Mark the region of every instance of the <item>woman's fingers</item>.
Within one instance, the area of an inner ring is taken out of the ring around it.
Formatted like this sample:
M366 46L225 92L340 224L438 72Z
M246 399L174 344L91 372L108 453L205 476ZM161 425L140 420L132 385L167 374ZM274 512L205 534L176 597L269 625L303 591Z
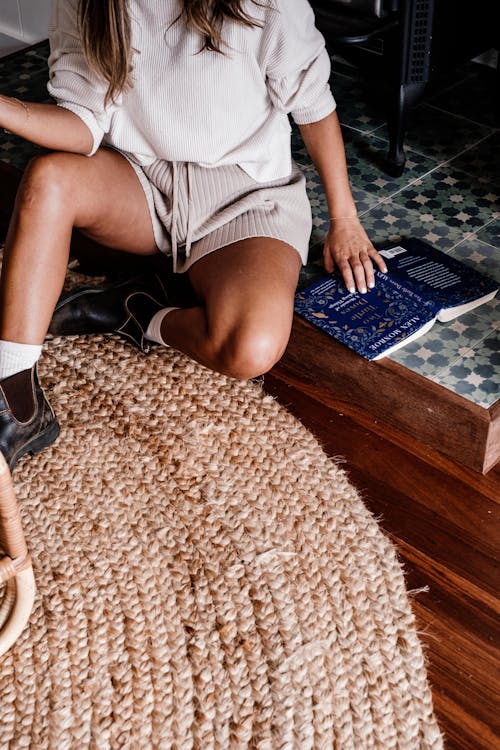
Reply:
M343 260L337 261L337 265L344 281L345 285L349 292L354 293L356 290L357 280L355 280L354 270L350 262L346 259L341 259Z
M384 259L376 249L372 247L372 251L369 256L374 260L379 269L383 273L387 273L387 267Z
M375 285L375 277L371 258L366 250L358 251L335 251L331 252L325 252L325 271L332 272L336 266L341 274L345 284L348 290L353 294L356 290L361 293L365 293Z
M327 237L324 248L324 263L326 272L332 272L336 266L341 274L347 289L352 293L356 292L365 293L375 286L375 279L374 264L382 272L387 272L385 261L369 241L363 228L359 225L348 230L332 230Z

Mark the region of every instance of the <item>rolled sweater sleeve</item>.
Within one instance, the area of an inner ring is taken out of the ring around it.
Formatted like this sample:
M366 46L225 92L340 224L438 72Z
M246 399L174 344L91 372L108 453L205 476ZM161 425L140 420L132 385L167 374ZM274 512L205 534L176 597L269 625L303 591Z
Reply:
M54 0L49 32L50 43L48 92L55 100L57 105L72 111L88 126L93 138L93 146L88 156L93 155L97 150L104 136L109 131L112 114L120 104L121 97L117 97L116 101L105 106L106 82L93 71L87 63L82 48L78 30L77 11L77 0Z
M329 79L331 70L330 59L325 47L325 39L316 27L313 12L308 0L272 0L273 11L270 16L267 57L267 85L270 97L275 107L282 112L290 113L297 124L308 124L323 119L337 107L329 85Z

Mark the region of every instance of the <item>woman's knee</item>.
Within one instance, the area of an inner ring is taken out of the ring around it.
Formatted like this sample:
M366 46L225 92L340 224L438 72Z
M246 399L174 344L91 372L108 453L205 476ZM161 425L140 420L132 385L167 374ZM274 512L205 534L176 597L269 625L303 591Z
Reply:
M41 208L45 211L53 211L71 213L74 203L71 199L72 190L75 186L75 158L86 158L62 152L53 152L38 156L31 160L26 169L19 189L17 199L22 205L24 209L34 209Z
M275 330L259 328L239 329L228 338L220 348L221 370L227 374L237 379L244 380L259 376L270 370L281 358L288 342L288 333L285 337Z

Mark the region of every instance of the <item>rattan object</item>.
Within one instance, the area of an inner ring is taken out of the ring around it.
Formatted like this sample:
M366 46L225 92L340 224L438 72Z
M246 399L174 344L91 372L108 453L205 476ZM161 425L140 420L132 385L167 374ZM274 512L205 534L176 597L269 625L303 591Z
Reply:
M33 569L24 537L20 515L9 469L2 454L0 452L0 587L0 657L11 647L23 630L27 623L32 610L35 594L35 587Z

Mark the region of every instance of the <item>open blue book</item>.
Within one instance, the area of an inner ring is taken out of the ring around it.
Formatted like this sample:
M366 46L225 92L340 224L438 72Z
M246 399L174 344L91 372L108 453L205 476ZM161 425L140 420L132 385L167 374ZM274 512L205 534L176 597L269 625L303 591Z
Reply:
M340 277L329 275L297 293L295 300L295 311L300 315L369 360L376 360L388 355L427 332L437 320L446 322L492 299L498 290L497 282L415 237L379 249L387 264L388 274L375 270L376 286L365 294L349 293Z

